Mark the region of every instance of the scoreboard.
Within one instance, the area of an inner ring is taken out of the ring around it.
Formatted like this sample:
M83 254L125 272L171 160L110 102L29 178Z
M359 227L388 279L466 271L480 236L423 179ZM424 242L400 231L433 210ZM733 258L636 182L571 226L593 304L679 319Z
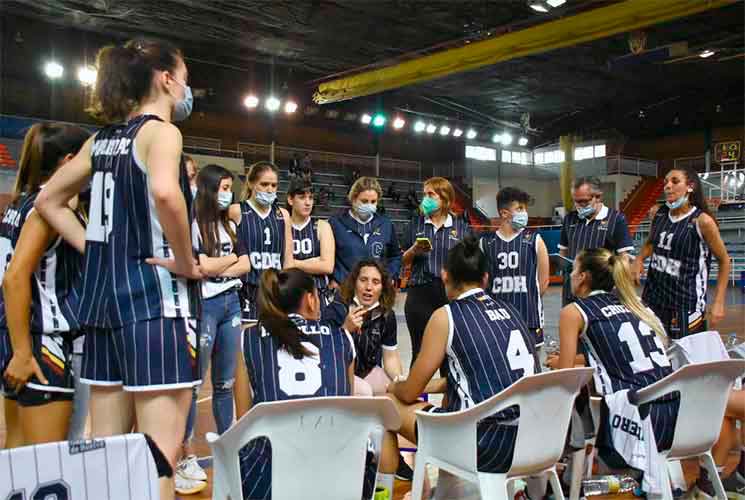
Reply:
M741 156L741 141L727 141L725 142L720 142L715 145L715 155L714 157L715 161L719 163L739 161Z

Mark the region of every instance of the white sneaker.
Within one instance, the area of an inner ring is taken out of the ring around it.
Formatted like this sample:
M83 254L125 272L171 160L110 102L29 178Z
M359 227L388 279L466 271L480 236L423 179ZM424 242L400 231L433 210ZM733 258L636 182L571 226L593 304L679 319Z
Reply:
M189 455L177 463L177 472L186 479L189 479L197 481L206 481L208 478L206 473L203 468L199 465L197 457L194 455Z
M204 481L190 479L182 476L178 470L175 475L175 491L180 495L191 495L196 494L202 491L207 487L207 483Z

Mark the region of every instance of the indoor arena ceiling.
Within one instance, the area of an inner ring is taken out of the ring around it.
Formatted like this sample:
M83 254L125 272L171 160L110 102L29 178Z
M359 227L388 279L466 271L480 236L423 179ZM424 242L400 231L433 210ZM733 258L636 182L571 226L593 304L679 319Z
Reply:
M382 104L386 109L407 108L487 125L527 124L541 140L553 140L561 133L617 130L626 135L639 135L664 128L743 122L745 83L744 6L741 2L647 29L647 50L676 43L673 53L655 53L656 57L629 57L628 33L515 60L385 93ZM598 0L572 0L547 14L539 14L529 8L527 0L435 1L330 0L286 1L216 0L2 0L0 8L9 14L123 38L143 34L167 38L179 43L192 61L232 68L274 68L310 96L319 81L400 61L545 22L612 3ZM706 48L715 51L711 58L698 57Z

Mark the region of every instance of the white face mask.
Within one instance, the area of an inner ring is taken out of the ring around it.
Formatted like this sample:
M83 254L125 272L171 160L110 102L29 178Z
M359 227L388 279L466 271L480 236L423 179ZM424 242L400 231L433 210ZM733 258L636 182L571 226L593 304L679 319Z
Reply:
M376 204L372 203L357 203L355 209L355 211L362 221L366 221L370 219L376 212L377 208Z
M261 205L265 207L271 206L275 201L277 196L276 192L268 192L256 191L255 196L256 201Z
M217 202L218 206L221 210L225 210L229 207L232 202L233 198L233 193L226 191L221 191L217 193Z

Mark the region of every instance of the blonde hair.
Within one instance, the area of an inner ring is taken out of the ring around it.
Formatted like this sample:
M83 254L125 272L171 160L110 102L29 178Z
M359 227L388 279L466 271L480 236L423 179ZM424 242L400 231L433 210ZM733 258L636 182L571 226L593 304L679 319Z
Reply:
M424 181L423 187L430 186L438 195L442 201L440 209L442 214L447 214L449 211L452 203L455 198L455 192L451 183L446 179L442 177L432 177Z
M272 170L278 177L279 171L276 165L268 161L260 161L250 165L243 188L241 196L241 200L247 200L251 197L253 184L259 179L260 175L266 171Z
M603 290L609 293L615 289L620 302L626 307L639 319L650 326L665 346L668 338L663 326L657 316L642 303L636 292L625 255L617 255L604 248L596 248L582 250L578 255L579 270L590 273L590 289L595 290Z
M382 196L382 190L378 181L373 177L359 177L352 185L348 194L348 200L352 205L355 199L363 192L369 190L374 190L380 199Z

